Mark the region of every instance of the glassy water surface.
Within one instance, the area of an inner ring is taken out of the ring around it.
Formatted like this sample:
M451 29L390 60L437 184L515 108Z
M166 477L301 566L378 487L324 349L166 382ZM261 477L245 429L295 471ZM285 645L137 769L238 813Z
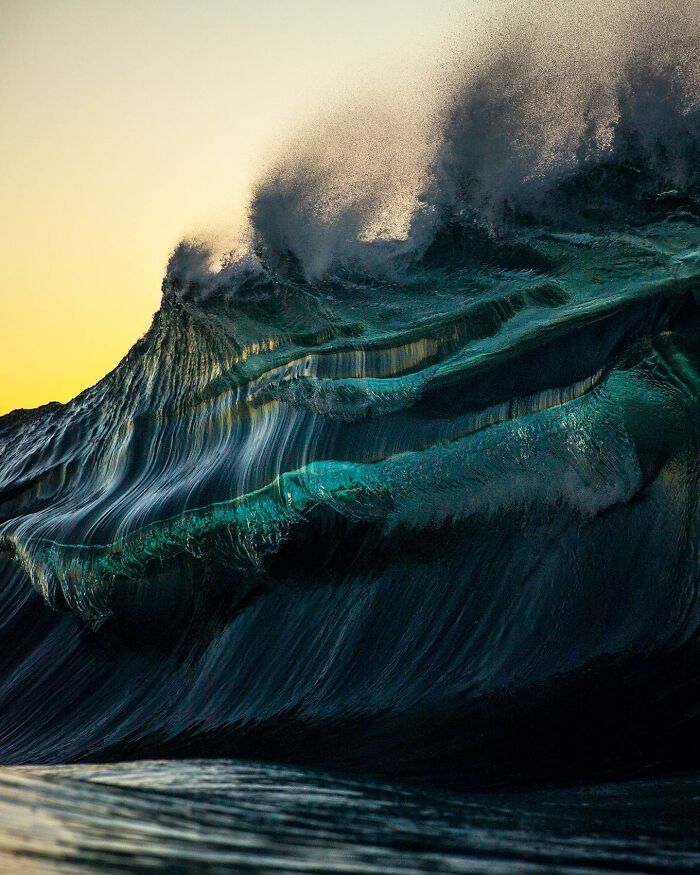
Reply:
M193 760L126 763L105 766L23 767L0 770L0 870L28 872L123 871L166 867L169 871L225 871L236 870L340 872L657 872L694 871L700 867L700 775L534 792L462 795L354 779L268 764Z

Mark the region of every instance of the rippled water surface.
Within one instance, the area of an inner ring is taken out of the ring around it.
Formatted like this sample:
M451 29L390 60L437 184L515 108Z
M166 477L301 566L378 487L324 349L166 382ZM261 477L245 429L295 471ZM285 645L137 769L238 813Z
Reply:
M0 867L4 871L122 871L160 867L173 871L258 869L272 871L404 872L408 871L509 872L670 872L700 868L700 775L534 792L457 795L263 764L194 760L174 762L159 761L102 766L28 767L0 770Z

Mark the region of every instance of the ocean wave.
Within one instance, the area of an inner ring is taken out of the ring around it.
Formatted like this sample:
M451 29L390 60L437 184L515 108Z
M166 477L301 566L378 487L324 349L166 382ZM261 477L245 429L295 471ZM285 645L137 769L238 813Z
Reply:
M698 528L700 208L698 204L698 21L693 6L680 2L618 7L604 43L558 16L545 27L504 27L445 86L427 131L414 118L398 140L375 119L372 135L348 167L342 138L330 152L327 137L302 142L262 178L253 196L247 248L218 265L207 242L183 242L172 256L154 324L113 372L71 402L0 418L0 759L8 763L190 754L265 756L409 778L508 781L521 774L556 775L636 768L653 757L668 764L692 755L698 710ZM388 138L393 148L379 161L374 146Z

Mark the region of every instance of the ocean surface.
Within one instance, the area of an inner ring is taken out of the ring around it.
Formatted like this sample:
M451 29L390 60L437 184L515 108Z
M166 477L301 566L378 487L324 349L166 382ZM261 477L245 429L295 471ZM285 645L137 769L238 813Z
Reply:
M700 866L700 775L515 793L455 794L253 762L184 760L176 762L149 761L100 766L29 767L7 768L0 771L0 867L5 871L39 872L128 871L162 868L172 871L251 871L393 873L411 872L530 873L692 872Z
M217 258L208 242L184 240L171 256L153 323L113 372L71 401L0 418L0 848L4 868L248 868L332 871L671 871L699 868L700 668L700 19L696 3L639 3L617 32L608 23L593 41L572 29L568 44L528 27L501 32L443 97L429 149L422 142L406 175L373 160L364 177L342 136L331 150L326 133L297 145L263 174L252 195L246 248Z

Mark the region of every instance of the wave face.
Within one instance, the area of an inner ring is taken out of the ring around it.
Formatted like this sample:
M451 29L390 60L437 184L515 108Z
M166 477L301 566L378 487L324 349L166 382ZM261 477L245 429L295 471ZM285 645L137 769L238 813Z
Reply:
M0 420L0 758L7 764L186 755L256 756L401 777L453 781L512 781L524 776L578 775L684 763L696 753L700 696L699 643L700 207L697 21L683 4L665 4L655 34L664 33L663 52L640 23L635 49L616 53L602 83L583 75L581 87L536 64L538 41L514 30L451 91L419 174L410 175L402 233L387 234L382 191L337 181L338 161L319 166L306 146L264 176L252 200L249 250L213 269L208 246L183 242L171 259L161 307L149 331L110 375L68 404L16 412Z

